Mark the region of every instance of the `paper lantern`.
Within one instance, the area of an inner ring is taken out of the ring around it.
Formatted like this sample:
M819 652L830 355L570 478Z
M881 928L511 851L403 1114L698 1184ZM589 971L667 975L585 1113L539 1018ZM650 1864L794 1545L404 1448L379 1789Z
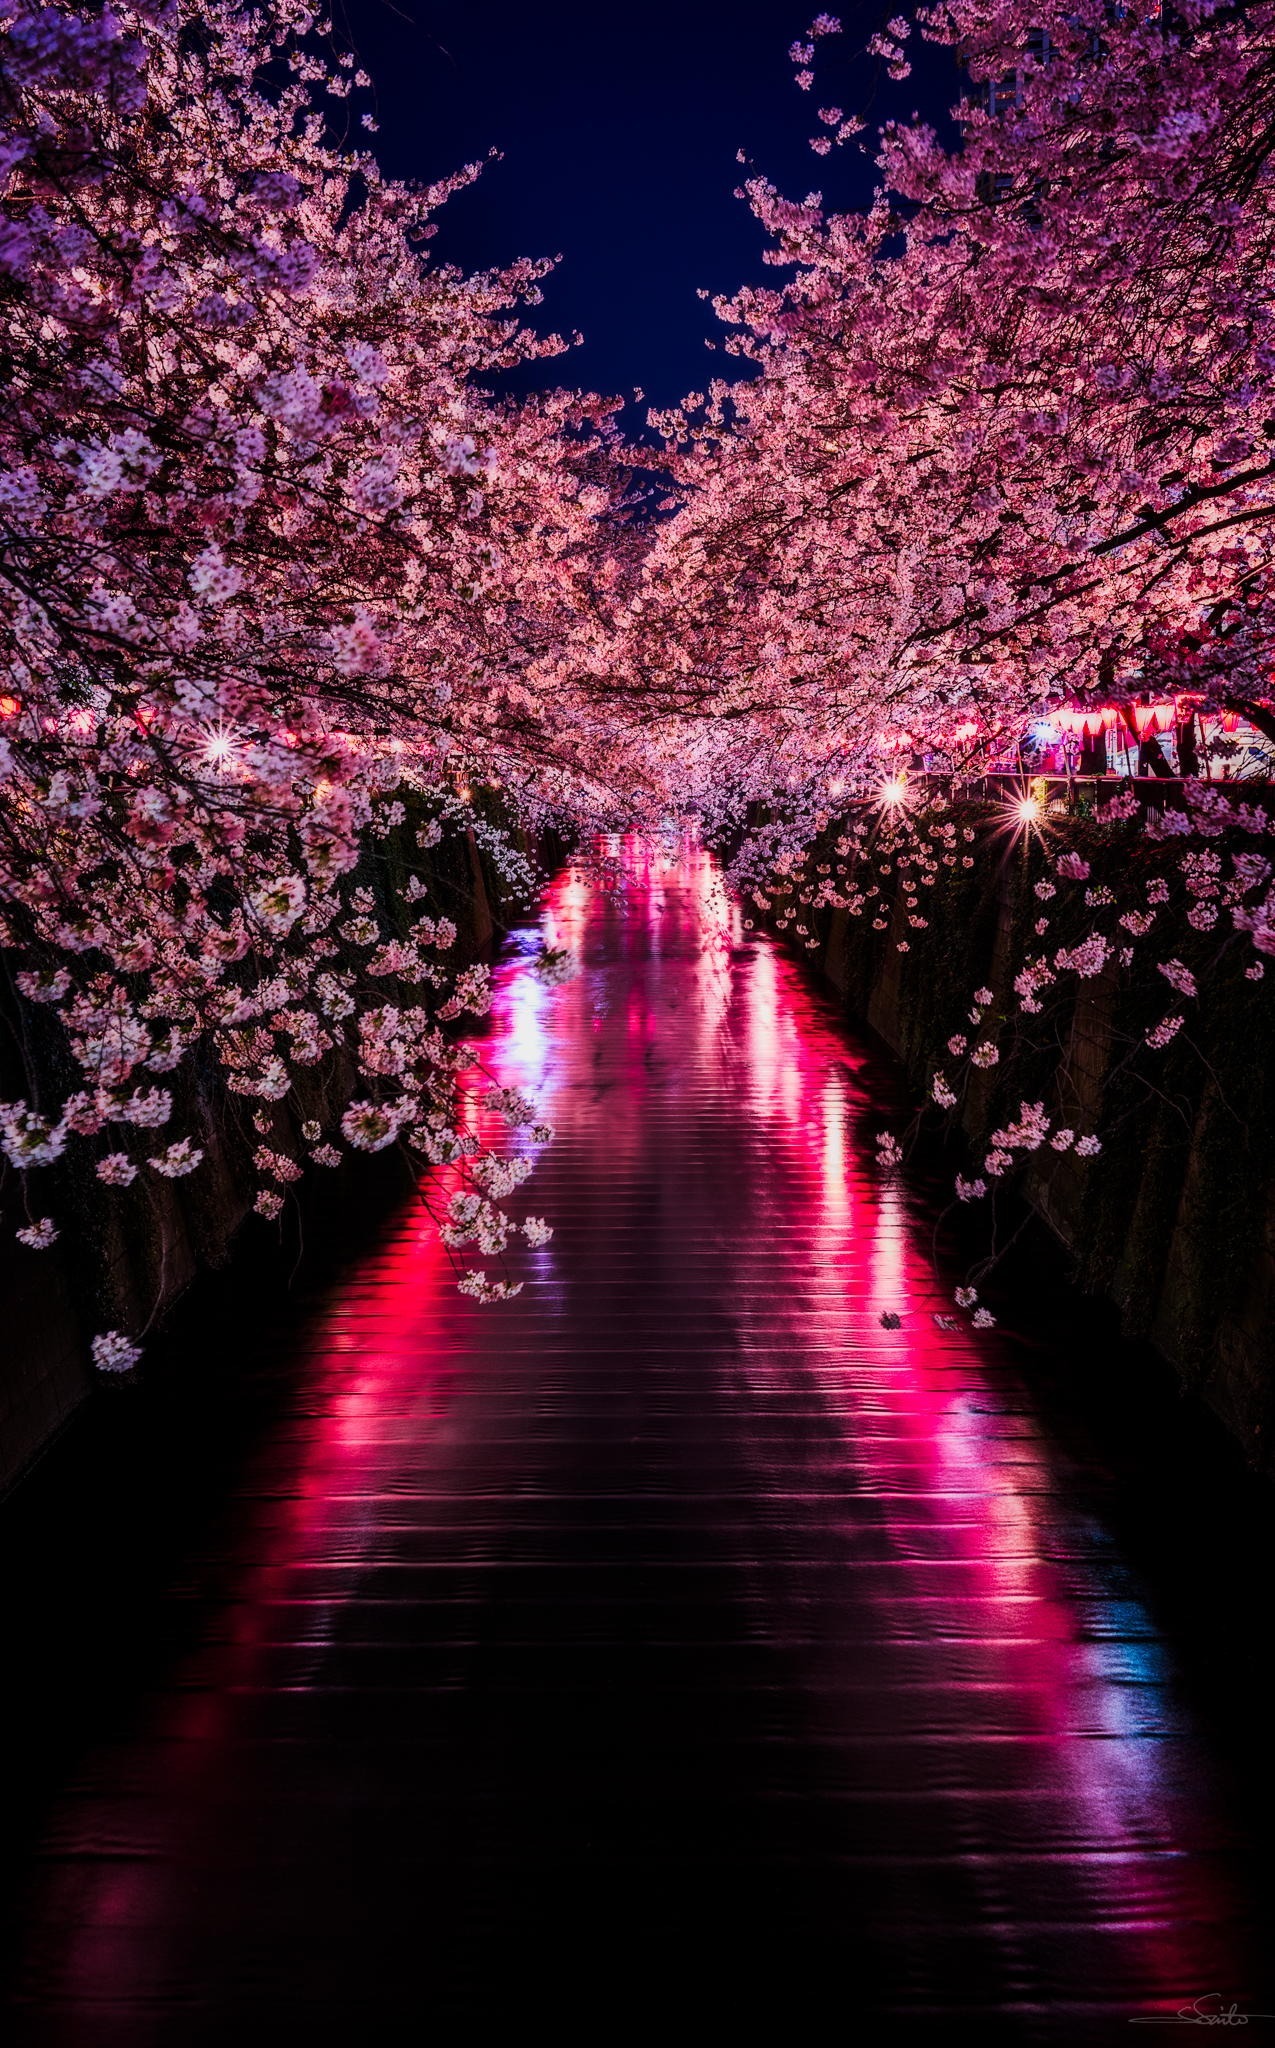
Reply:
M1140 739L1145 741L1157 733L1168 730L1175 722L1176 717L1175 706L1168 702L1159 702L1151 705L1134 707L1132 713L1133 720Z

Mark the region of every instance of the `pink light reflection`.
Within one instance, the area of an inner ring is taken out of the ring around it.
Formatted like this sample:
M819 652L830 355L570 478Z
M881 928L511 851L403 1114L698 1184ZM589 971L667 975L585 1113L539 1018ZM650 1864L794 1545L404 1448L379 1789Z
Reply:
M465 1704L482 1648L483 1602L518 1577L525 1505L570 1484L572 1513L619 1514L632 1486L641 1512L674 1525L724 1488L751 1604L721 1617L733 1653L773 1648L799 1675L773 1705L783 1727L819 1729L801 1768L855 1748L865 1710L916 1760L898 1799L931 1865L951 1856L979 1907L967 1938L991 1950L1007 2004L1039 1998L1049 1940L1087 1940L1146 2001L1172 2004L1195 1972L1227 1964L1225 1883L1193 1849L1207 1821L1178 1783L1164 1657L1150 1620L1129 1595L1113 1596L1006 1342L933 1321L953 1313L951 1273L935 1273L906 1183L876 1167L874 1071L775 945L744 930L712 860L695 845L610 840L604 873L576 861L547 890L540 934L576 955L576 978L547 990L530 971L531 946L497 970L491 1028L475 1052L496 1083L527 1089L559 1136L523 1194L556 1228L544 1251L518 1253L525 1294L494 1311L460 1298L434 1231L410 1211L334 1290L304 1339L306 1368L293 1408L250 1463L213 1618L133 1735L120 1780L145 1794L102 1794L105 1832L136 1855L125 1876L87 1858L51 1875L48 1923L62 1929L58 1967L89 2005L184 1981L200 1909L201 1856L235 1867L235 1827L270 1824L295 1728L318 1746L339 1783L344 1756L322 1750L350 1695L375 1730L378 1680L358 1681L381 1607L422 1559L442 1588L405 1647L433 1658L463 1747ZM862 1805L828 1798L825 1840L853 1862ZM1054 1892L1038 1923L1019 1911L1015 1889L1047 1867ZM1004 1851L1002 1815L1040 1816L1040 1839ZM455 1586L468 1588L479 1642L448 1626ZM527 1143L476 1110L483 1141ZM706 1413L720 1424L722 1445L695 1450ZM245 1913L270 1901L243 1870ZM881 1941L928 1939L882 1921ZM792 1578L771 1591L776 1557Z

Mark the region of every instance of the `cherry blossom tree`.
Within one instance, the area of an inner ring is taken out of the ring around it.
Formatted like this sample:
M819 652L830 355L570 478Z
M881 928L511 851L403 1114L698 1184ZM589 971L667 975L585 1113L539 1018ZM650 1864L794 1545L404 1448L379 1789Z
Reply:
M426 841L473 823L455 794L476 779L501 782L525 811L588 807L589 717L566 687L546 707L533 672L579 608L602 516L623 486L606 407L559 391L513 405L484 394L483 378L564 345L529 333L518 307L538 300L543 263L470 277L427 260L437 209L476 169L424 190L391 183L339 129L366 80L303 5L250 14L220 0L111 9L8 0L0 10L0 308L5 358L0 413L0 930L22 998L56 1014L76 1071L76 1085L51 1099L46 1078L0 1110L0 1146L22 1175L87 1144L107 1185L198 1172L201 1150L173 1127L173 1077L198 1049L255 1113L260 1212L273 1216L304 1163L407 1138L433 1163L473 1149L454 1129L459 1052L446 1020L487 1006L486 970L448 968L453 927L418 913L406 936L355 871L367 840L415 824ZM498 1251L509 1233L492 1205L509 1173L476 1160L447 1234ZM334 1129L299 1128L293 1084L320 1061L357 1075ZM26 1243L51 1242L55 1222L27 1215ZM126 1338L100 1362L128 1363Z
M1194 5L1173 11L954 2L918 11L919 31L958 53L968 81L954 147L921 122L887 125L879 141L880 189L862 214L826 214L817 192L794 204L756 176L744 188L790 281L720 302L734 351L756 366L753 381L717 383L661 422L677 454L686 507L660 537L629 621L636 673L699 728L706 759L758 745L785 788L808 772L875 778L882 742L902 737L959 767L994 738L1078 691L1135 692L1171 664L1216 703L1264 713L1270 666L1268 589L1275 458L1270 309L1272 11ZM901 13L873 40L899 72L911 21ZM815 144L849 141L863 124L839 119ZM815 61L815 40L794 47L799 66Z
M19 1174L87 1145L106 1185L198 1172L199 1146L174 1124L175 1077L198 1053L255 1120L260 1210L274 1215L303 1165L402 1140L447 1172L445 1237L499 1255L523 1161L481 1153L456 1120L463 1053L449 1027L487 1004L485 969L447 965L454 930L432 913L404 925L359 867L377 836L473 830L463 790L498 781L521 816L644 817L688 807L745 839L735 873L755 897L880 917L879 870L918 832L930 861L960 860L944 805L1034 718L1066 701L1172 687L1275 726L1269 703L1275 412L1270 302L1275 1L1137 10L1098 0L946 0L890 15L867 50L897 80L917 34L950 48L966 79L954 143L914 120L877 136L878 192L858 214L786 199L758 175L743 185L784 278L718 303L747 377L718 381L661 418L670 491L659 519L633 519L633 465L607 403L561 390L501 401L485 382L563 345L526 329L545 265L468 277L428 259L436 211L476 167L426 190L388 182L348 126L366 80L323 22L290 0L264 16L182 0L114 9L0 0L0 285L5 357L0 413L0 908L21 999L55 1017L76 1075L54 1100L41 1079L0 1110L0 1146ZM1189 931L1275 952L1265 813L1189 785L1155 828L1177 845ZM1102 886L1092 929L1025 957L1016 990L1029 1019L1047 983L1139 970L1148 934L1173 1003L1205 992L1167 923ZM790 54L816 109L815 156L863 143L865 120L816 101L820 42L839 26L821 14ZM302 1115L298 1083L319 1063L354 1076L327 1123ZM1010 1115L992 1152L1007 1161L1043 1145L1052 1114L1032 1101ZM918 756L948 779L924 818L906 781ZM129 1364L133 1339L109 1332L99 1363ZM20 1234L37 1249L57 1226L29 1209ZM986 1033L958 1056L989 1068L1001 1055ZM1173 1008L1147 1039L1149 1056L1176 1035ZM508 1096L495 1106L532 1129L534 1106ZM483 1295L505 1285L478 1270L464 1284Z
M969 1014L986 1023L935 1072L935 1102L954 1109L969 1076L1099 978L1152 977L1170 1005L1140 1047L1149 1075L1222 958L1252 943L1246 978L1257 982L1275 945L1268 812L1191 781L1147 828L1170 846L1172 878L1140 861L1082 891L1089 869L1025 777L1013 803L963 804L984 769L1056 706L1096 699L1130 707L1145 690L1190 690L1203 708L1236 709L1271 731L1271 538L1275 507L1275 368L1271 316L1275 8L1194 4L1165 9L1002 0L942 0L893 15L868 45L894 77L906 76L909 39L918 33L950 48L965 75L953 143L920 121L888 124L877 139L878 191L862 213L830 214L816 192L795 203L754 175L743 188L788 279L717 303L751 378L718 381L660 418L682 505L656 536L602 658L627 665L669 777L734 847L735 879L788 934L816 946L809 913L837 909L868 920L905 954L925 916L924 885L988 831L1045 841L1058 864L1015 978L1014 1011L991 1019L991 991L974 991ZM998 1132L985 1172L957 1190L982 1192L1045 1143L1092 1157L1102 1140L1025 1101ZM864 121L824 106L812 144L820 158L864 133ZM822 15L792 52L799 88L814 91L819 39L838 25ZM1139 805L1127 797L1103 813L1113 848L1138 831ZM1088 930L1051 943L1056 897L1088 912Z

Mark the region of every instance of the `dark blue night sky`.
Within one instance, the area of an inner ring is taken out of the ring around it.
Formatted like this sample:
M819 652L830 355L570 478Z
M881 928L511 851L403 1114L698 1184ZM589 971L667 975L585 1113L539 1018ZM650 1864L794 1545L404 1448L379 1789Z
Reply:
M870 161L852 146L821 160L808 148L820 104L905 117L917 104L933 120L954 96L949 58L919 46L914 78L892 86L859 51L892 9L873 0L840 11L845 34L820 42L815 90L799 92L786 51L817 10L812 0L766 0L744 7L727 0L644 0L642 5L556 0L539 7L502 0L346 0L336 16L375 82L379 158L391 175L433 178L497 147L504 157L447 207L436 247L441 256L475 268L520 256L563 255L563 264L546 286L545 327L584 334L585 346L537 371L541 379L627 394L640 384L652 404L670 403L716 374L738 374L734 360L707 352L704 340L723 331L697 293L777 275L761 265L762 233L734 192L745 172L735 159L738 148L790 196L818 189L837 207L862 203L874 183Z

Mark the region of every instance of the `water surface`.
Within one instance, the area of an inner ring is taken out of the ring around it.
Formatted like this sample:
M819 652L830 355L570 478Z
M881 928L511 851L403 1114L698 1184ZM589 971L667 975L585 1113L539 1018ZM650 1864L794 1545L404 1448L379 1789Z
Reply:
M48 2044L452 2041L499 2026L581 2036L777 2027L786 2038L943 2038L966 2015L982 2040L1137 2040L1128 2025L1208 1994L1262 2009L1262 1906L1218 1734L1195 1716L1144 1572L1034 1383L1029 1348L951 1318L954 1272L936 1267L925 1204L876 1165L883 1069L768 938L747 931L702 851L629 843L602 873L571 868L547 892L544 928L579 957L575 979L546 990L529 970L533 933L500 969L489 1068L534 1093L558 1137L516 1204L554 1224L551 1243L520 1255L521 1297L487 1309L460 1297L431 1228L402 1207L287 1337L243 1330L249 1374L273 1361L275 1396L219 1466L215 1497L189 1529L132 1547L125 1570L154 1580L114 1650L99 1626L85 1686L90 1718L34 1800L16 1885L19 1943L11 2038Z

